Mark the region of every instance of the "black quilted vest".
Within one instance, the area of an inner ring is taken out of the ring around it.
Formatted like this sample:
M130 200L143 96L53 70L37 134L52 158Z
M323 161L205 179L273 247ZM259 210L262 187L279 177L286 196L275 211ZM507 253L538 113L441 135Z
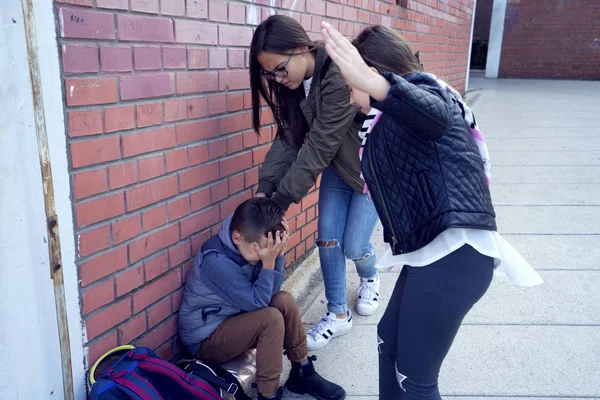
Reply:
M361 169L384 228L384 239L392 248L394 254L408 253L424 247L443 231L450 228L468 228L496 230L495 215L479 152L457 105L451 96L444 92L430 76L422 73L413 73L402 79L389 74L383 74L392 84L392 88L398 96L387 96L385 107L373 106L382 110L393 110L403 106L402 119L391 117L384 112L369 136L363 155ZM421 120L424 116L422 109L427 109L429 113L446 112L446 120L451 122L439 137L426 137L416 134L415 126L429 122ZM442 107L431 102L413 85L443 99Z

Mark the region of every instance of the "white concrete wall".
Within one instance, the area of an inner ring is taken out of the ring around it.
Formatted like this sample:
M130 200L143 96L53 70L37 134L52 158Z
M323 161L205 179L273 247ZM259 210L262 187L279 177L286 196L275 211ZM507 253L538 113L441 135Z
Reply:
M486 70L485 74L486 78L498 78L501 55L505 18L506 14L507 0L494 0L493 7L490 29L490 33L486 66Z
M2 152L0 161L0 399L63 399L62 377L53 288L49 267L42 186L33 113L32 98L21 4L20 0L1 0L0 5L0 120L0 148ZM34 1L46 121L55 188L56 208L59 220L64 272L76 400L85 398L83 354L83 342L75 261L72 211L64 129L64 115L52 1Z

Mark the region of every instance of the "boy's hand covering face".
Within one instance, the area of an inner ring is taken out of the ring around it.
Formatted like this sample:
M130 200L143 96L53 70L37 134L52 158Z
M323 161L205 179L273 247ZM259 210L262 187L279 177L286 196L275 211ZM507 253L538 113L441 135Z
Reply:
M278 256L284 255L287 248L289 237L288 232L289 228L285 219L281 221L284 228L284 232L276 231L275 238L270 231L267 236L265 245L263 247L258 243L254 243L254 247L260 258L263 264L263 267L269 269L274 268L275 261Z

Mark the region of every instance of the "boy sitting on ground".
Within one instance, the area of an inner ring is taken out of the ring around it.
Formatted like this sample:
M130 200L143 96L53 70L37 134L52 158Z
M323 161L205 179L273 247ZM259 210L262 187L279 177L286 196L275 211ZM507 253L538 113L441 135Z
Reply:
M237 357L251 347L256 346L257 387L260 399L281 399L280 376L283 370L282 348L293 365L286 387L292 392L302 394L308 393L321 400L342 400L346 392L339 386L326 380L315 371L312 359L307 357L307 341L298 306L290 294L280 290L285 271L285 253L288 241L288 228L281 209L269 198L254 198L244 202L224 222L219 232L205 243L195 257L193 266L187 278L179 314L179 330L181 341L193 355L206 362L213 363L222 363Z

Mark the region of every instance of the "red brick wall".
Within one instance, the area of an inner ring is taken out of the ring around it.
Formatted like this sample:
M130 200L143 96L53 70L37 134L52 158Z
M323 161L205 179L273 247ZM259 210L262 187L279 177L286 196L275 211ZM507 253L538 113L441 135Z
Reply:
M512 0L507 3L507 8L499 74L502 78L527 78L582 79L595 80L600 79L600 2L596 0Z
M66 132L68 139L76 229L82 308L89 346L89 362L93 362L102 352L116 345L131 342L157 349L167 359L178 353L176 316L183 284L193 256L203 242L219 229L219 224L242 200L250 198L258 180L258 170L275 132L267 125L259 139L250 129L250 106L247 50L255 25L274 12L291 12L315 38L324 17L350 36L372 22L398 27L420 52L425 66L462 90L466 71L472 0L400 0L399 5L370 0L336 2L317 0L258 0L254 1L160 0L56 0L67 118ZM318 191L314 190L298 205L293 205L287 213L294 233L287 260L294 261L315 245Z

